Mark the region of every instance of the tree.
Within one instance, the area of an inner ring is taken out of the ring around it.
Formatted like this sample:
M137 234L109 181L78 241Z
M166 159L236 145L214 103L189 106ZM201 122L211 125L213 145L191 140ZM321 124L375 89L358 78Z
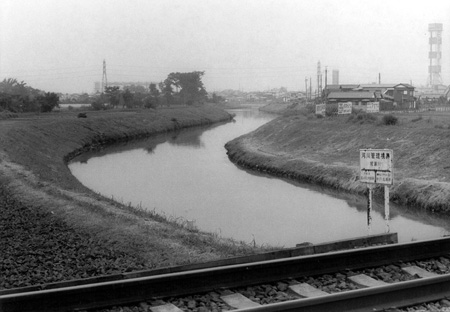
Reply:
M193 72L183 73L170 73L166 80L169 80L171 85L173 85L178 88L180 88L178 95L180 99L183 104L192 105L196 103L204 103L207 97L207 93L201 79L205 72L198 71Z
M115 107L119 105L120 97L120 90L118 86L109 86L105 87L105 93L110 103L113 107Z
M160 92L157 87L155 83L152 83L149 85L150 95L156 98L159 97L160 93Z
M39 104L41 113L42 112L48 112L52 111L55 107L59 107L59 97L56 93L52 93L48 92L43 95L38 96L36 100Z
M149 86L150 94L144 100L144 106L147 108L155 108L160 104L160 100L159 95L160 97L160 92L157 87L155 83L151 83Z
M169 106L174 103L173 93L174 93L172 88L173 82L168 78L163 81L165 82L160 82L159 87L162 93L162 95L167 105L168 106Z
M225 98L219 95L218 95L214 92L212 95L212 100L211 98L212 103L218 104L224 102L225 102Z
M128 90L127 88L123 94L124 106L128 107L126 108L131 108L133 105L133 100L134 96L129 89Z
M5 93L11 95L15 95L24 96L29 95L29 93L26 86L26 83L22 81L18 83L17 79L13 78L7 78L9 79L4 79L0 84L0 92Z

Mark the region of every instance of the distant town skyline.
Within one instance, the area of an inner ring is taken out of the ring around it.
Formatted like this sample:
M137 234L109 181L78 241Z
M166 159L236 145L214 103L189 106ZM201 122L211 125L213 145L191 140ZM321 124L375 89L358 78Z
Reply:
M382 0L376 1L354 0L303 0L245 0L196 0L191 1L173 0L135 1L75 0L3 0L0 4L0 79L12 77L24 81L32 87L53 92L71 93L92 92L96 81L102 81L102 61L106 61L108 81L162 81L172 72L205 71L203 81L208 92L230 89L252 91L283 87L289 90L304 90L305 82L310 76L315 89L318 60L328 71L328 82L332 82L332 70L339 70L339 83L363 84L377 82L380 73L382 82L389 83L403 82L418 85L426 85L428 72L428 23L443 23L442 64L442 79L444 84L450 84L450 2L446 0Z

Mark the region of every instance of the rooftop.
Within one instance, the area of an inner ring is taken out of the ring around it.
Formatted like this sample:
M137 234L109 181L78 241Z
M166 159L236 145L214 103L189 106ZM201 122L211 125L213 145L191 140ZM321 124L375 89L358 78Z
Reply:
M332 92L328 95L328 99L332 99L330 98L337 99L371 99L375 98L375 96L373 92L362 92L359 91L355 92Z

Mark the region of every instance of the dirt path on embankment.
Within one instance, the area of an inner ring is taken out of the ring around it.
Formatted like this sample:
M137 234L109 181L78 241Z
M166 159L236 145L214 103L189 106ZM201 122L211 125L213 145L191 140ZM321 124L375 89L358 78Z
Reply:
M317 118L313 115L307 116L291 112L291 116L281 117L272 121L253 132L226 143L229 158L241 166L294 180L304 181L354 193L364 193L367 187L359 181L359 149L368 148L379 148L394 149L394 184L391 188L390 195L391 201L421 209L448 214L450 209L450 115L431 113L395 115L400 119L398 124L389 126L382 124L380 115L373 121L354 118L350 121L348 116L339 116L323 118ZM383 195L381 186L377 191L378 195Z
M230 120L232 116L223 110L211 107L193 108L195 107L151 110L126 111L87 112L87 118L77 118L77 112L64 112L0 120L0 288L10 288L64 280L211 260L229 256L254 253L258 250L245 244L189 229L151 213L123 205L99 196L86 188L74 178L65 163L78 153L116 142L145 137L158 133Z

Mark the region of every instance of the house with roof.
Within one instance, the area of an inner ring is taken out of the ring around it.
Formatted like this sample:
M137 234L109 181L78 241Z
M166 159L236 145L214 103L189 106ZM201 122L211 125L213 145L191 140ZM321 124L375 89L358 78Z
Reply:
M403 108L414 108L415 103L416 99L414 93L415 87L409 84L402 83L394 85L392 88L385 89L387 90L383 92L383 99L391 101L397 105Z
M365 102L372 102L377 100L377 98L374 92L360 91L350 91L348 92L331 92L328 94L327 101L329 103L352 102L354 106L355 105L360 105Z
M326 98L328 103L351 102L355 105L362 105L368 102L374 102L383 100L385 102L389 102L393 104L393 106L398 106L406 108L414 107L415 100L414 93L414 87L408 84L402 83L398 84L371 84L349 85L335 85L325 86L324 95Z

